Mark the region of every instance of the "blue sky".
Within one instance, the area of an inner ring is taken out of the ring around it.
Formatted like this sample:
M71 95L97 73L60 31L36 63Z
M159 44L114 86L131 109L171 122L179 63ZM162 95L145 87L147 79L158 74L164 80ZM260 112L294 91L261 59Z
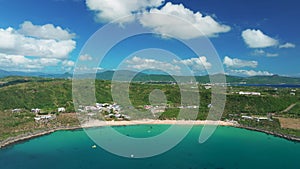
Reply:
M300 61L299 37L300 23L298 19L300 15L298 8L300 4L297 0L276 0L271 2L267 0L185 0L161 1L157 0L66 0L8 0L0 0L0 69L11 71L32 71L56 73L72 72L78 61L85 64L87 71L98 56L92 52L80 53L88 39L98 30L108 23L131 13L132 17L118 21L116 25L123 29L132 23L139 23L146 29L155 32L158 36L152 34L133 37L122 41L109 51L99 66L99 69L116 69L119 63L124 62L128 68L140 71L147 68L158 69L162 67L175 71L179 69L184 65L189 67L196 74L204 74L215 67L215 61L210 54L204 52L198 55L189 51L180 41L189 41L206 37L215 48L225 72L232 75L244 76L259 75L271 75L276 74L290 76L300 76L300 70L298 65ZM179 58L166 60L166 55L159 56L155 51L155 56L151 56L151 51L139 51L150 48L159 48L174 53ZM156 17L152 13L173 14L191 23L184 27L182 22L162 17ZM202 31L202 35L192 30L191 25ZM164 33L173 36L173 38L165 38ZM107 36L113 36L115 32L108 32Z

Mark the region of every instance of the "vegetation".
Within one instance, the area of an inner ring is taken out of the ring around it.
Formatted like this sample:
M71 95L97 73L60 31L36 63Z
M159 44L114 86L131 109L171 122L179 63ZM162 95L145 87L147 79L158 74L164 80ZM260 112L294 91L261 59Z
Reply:
M72 94L72 81L67 79L56 79L32 77L7 77L0 79L0 132L1 140L7 137L34 130L49 127L79 125L74 112L74 108ZM222 119L235 120L244 125L292 135L300 136L299 130L289 129L282 129L279 121L275 118L270 121L252 121L241 118L242 115L253 116L261 116L266 117L268 113L272 113L273 117L292 118L300 118L300 92L296 90L291 94L291 88L258 87L242 86L233 86L227 88L226 97L226 106L223 114ZM164 93L167 101L162 103L165 107L165 112L157 114L157 118L162 119L177 119L181 104L181 96L179 86L175 84L149 84L142 82L134 82L130 84L129 97L132 104L128 111L134 110L133 108L143 111L146 117L153 115L144 109L144 105L150 105L149 96L153 90L158 89ZM95 80L97 102L104 103L112 103L113 101L111 94L112 87L110 81L100 80ZM37 108L42 109L42 113L57 113L57 107L66 107L66 113L59 114L56 119L47 125L35 123L33 119L35 115L29 112L33 108ZM198 85L200 98L199 114L195 117L199 120L206 119L211 101L211 89L205 89L203 85ZM253 91L261 93L261 96L253 96L239 95L238 91ZM18 108L25 110L19 113L12 113L12 110ZM283 111L293 104L295 104L289 110ZM185 90L189 92L194 92L187 87ZM154 98L154 100L159 100L162 98ZM207 77L202 77L204 81ZM130 106L120 104L122 106ZM142 78L142 76L136 78Z

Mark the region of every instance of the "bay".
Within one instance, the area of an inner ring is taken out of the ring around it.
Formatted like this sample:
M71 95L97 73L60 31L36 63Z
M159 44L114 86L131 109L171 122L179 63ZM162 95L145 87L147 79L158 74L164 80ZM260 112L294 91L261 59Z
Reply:
M60 131L10 146L0 150L0 163L1 169L98 169L195 169L280 169L284 168L293 169L300 169L300 143L290 141L263 133L236 128L232 127L220 126L209 140L202 144L198 144L198 139L202 126L194 126L193 128L184 140L171 150L163 154L149 158L141 159L119 157L104 150L99 146L95 149L90 147L95 144L87 135L84 130L64 131ZM168 129L169 125L137 125L133 126L125 126L113 127L122 134L132 137L150 137L158 134ZM100 128L94 128L88 130L106 130L102 127Z

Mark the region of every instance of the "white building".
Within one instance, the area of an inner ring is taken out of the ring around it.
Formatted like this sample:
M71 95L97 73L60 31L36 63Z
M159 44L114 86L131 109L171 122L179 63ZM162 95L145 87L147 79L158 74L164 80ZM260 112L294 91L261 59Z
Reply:
M13 108L12 113L20 113L21 111L21 109L14 109Z
M249 116L242 116L242 118L247 119L253 119L253 117Z
M239 95L254 95L259 96L262 94L258 92L245 92L241 91L240 90Z
M41 111L41 109L35 108L36 109L31 109L31 112L36 113L40 113Z
M67 110L63 107L59 107L61 108L58 108L58 112L61 112L59 113L64 112Z
M38 116L34 118L36 122L41 122L42 121L47 122L48 120L52 120L56 118L55 116L49 115L42 115Z

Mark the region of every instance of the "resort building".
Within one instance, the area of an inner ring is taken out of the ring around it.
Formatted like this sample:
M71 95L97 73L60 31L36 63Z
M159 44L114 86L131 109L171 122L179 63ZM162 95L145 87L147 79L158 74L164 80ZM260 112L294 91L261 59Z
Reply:
M21 109L14 109L13 108L12 113L20 113L21 111Z
M242 95L254 95L259 96L262 94L258 92L245 92L241 91L237 94Z
M44 122L45 123L50 121L51 120L55 119L57 117L54 115L39 115L34 118L36 122L41 123L39 122Z
M99 113L103 115L101 116L105 118L108 120L129 120L130 118L130 116L122 114L121 113L121 106L116 103L111 104L107 103L96 103L95 106L79 106L78 112L85 113L90 117L88 118L96 117L96 113L97 115Z
M31 112L36 113L40 113L41 111L41 109L35 108L36 109L31 109Z
M60 109L59 107L57 111L60 113L62 113L66 111L67 110L63 107L60 107Z

